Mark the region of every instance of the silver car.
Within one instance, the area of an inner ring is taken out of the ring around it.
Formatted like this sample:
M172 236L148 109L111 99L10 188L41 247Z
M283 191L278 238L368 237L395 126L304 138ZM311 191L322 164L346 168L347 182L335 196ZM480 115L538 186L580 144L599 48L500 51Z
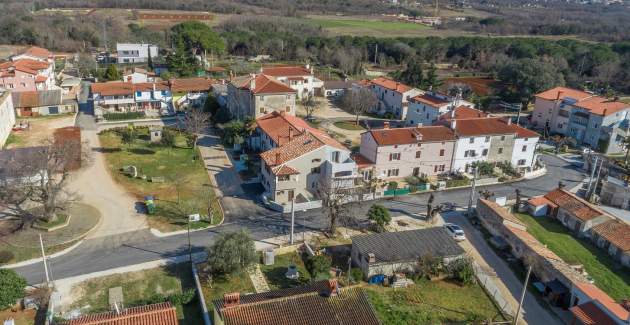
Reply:
M462 228L457 225L451 223L447 223L443 225L446 230L452 237L454 239L457 241L461 241L466 240L465 234Z

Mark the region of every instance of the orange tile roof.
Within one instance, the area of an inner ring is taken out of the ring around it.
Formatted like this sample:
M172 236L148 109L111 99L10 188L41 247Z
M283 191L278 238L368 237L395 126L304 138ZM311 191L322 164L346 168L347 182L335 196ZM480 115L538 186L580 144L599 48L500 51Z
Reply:
M425 126L423 127L410 127L404 128L382 129L372 130L368 131L379 146L383 146L407 144L426 142L455 141L455 133L450 129L444 126Z
M413 89L412 87L385 77L379 77L372 80L371 81L372 84L400 93L404 93Z
M549 205L553 207L556 207L556 205L547 199L543 196L536 196L538 197L534 197L528 200L528 203L532 205L538 207L536 206Z
M303 66L270 66L262 68L262 73L270 76L277 77L290 77L303 76L307 76L311 75L311 70Z
M281 165L272 169L272 173L275 175L279 176L290 175L295 175L300 173L299 171L289 166L285 165Z
M13 61L8 61L0 64L0 70L8 71L12 69L24 72L33 75L37 75L38 70L42 70L48 68L51 63L39 61L31 59L21 59Z
M24 54L27 54L36 57L47 59L53 55L50 51L44 48L39 47L35 46L32 46L25 51Z
M303 133L306 130L316 131L303 120L297 117L287 114L284 112L275 112L259 117L256 121L257 126L273 140L279 146L289 141L289 136L293 137Z
M111 82L95 83L91 84L91 89L92 93L96 93L102 96L127 95L132 95L134 91L134 86L132 83L119 81L109 81Z
M594 95L584 91L563 87L557 87L550 89L537 94L534 96L547 100L556 100L559 96L561 100L562 99L569 97L579 101L593 96Z
M509 134L515 134L516 132L514 128L506 123L502 122L499 118L483 118L479 119L457 119L455 130L455 133L459 136L467 137L474 136Z
M213 80L206 78L179 78L177 79L171 79L169 82L170 87L172 92L204 92L208 91L212 88L212 84Z
M505 227L511 232L518 238L527 244L528 247L534 251L543 258L558 261L563 261L560 257L540 242L532 235L528 232L508 225Z
M47 79L49 79L45 76L40 75L36 76L35 81L37 83L46 82Z
M353 159L359 168L363 168L367 167L375 165L374 164L374 162L373 162L364 156L360 154L357 153L352 155L352 159Z
M618 318L622 320L627 320L630 316L630 311L626 310L622 305L616 302L608 295L596 286L592 284L585 282L579 282L574 285L586 295L593 300L596 300L614 315Z
M281 82L270 76L259 74L254 77L251 76L235 78L233 82L238 88L247 89L251 90L255 94L287 93L295 93L296 91L285 84ZM255 89L252 90L250 88L252 78L255 82Z
M130 308L123 310L119 315L114 312L108 312L83 316L75 319L70 320L69 325L159 325L178 325L178 320L175 308L169 302L161 303Z
M620 249L622 252L626 252L630 251L630 225L620 221L616 220L611 220L593 227L592 231Z
M267 165L272 167L280 165L327 145L343 150L347 150L345 147L329 136L321 132L306 130L306 131L279 147L274 148L265 152L260 155Z
M430 94L426 93L427 94L420 95L410 98L410 101L415 102L422 103L428 105L432 107L440 107L442 106L450 103L450 101L446 100Z
M583 304L572 307L570 310L574 317L580 321L584 325L615 325L616 323L612 318L598 307L594 302L588 302Z
M578 102L574 105L588 110L594 114L606 116L613 114L624 109L630 108L630 104L627 104L622 102L611 100L597 96L595 96Z
M148 82L146 83L137 83L133 84L133 87L134 91L150 91L154 89L155 86L155 90L169 90L169 86L167 82Z
M488 114L482 111L462 105L454 109L455 119L467 119L484 118L488 117ZM452 119L452 111L448 111L440 115L439 119L448 121Z
M596 218L605 214L600 210L595 208L587 202L571 193L563 189L558 188L544 195L544 197L551 201L559 207L568 211L577 218L583 221L587 221Z

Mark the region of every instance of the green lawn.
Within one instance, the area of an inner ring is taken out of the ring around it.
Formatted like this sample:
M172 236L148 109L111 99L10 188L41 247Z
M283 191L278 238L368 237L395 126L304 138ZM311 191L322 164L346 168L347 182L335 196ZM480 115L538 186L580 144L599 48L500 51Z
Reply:
M625 299L630 296L630 272L624 269L609 256L606 251L597 247L587 240L576 238L560 223L554 219L546 217L541 217L535 218L526 214L517 214L518 218L526 224L529 232L542 243L564 260L566 262L572 264L582 264L590 276L594 279L597 286L616 300Z
M350 32L353 30L359 31L370 30L381 32L392 32L413 31L430 29L430 27L420 24L409 23L397 21L388 21L372 19L355 19L337 18L321 16L309 18L306 20L310 21L324 28L339 29L346 29Z
M455 323L471 323L490 319L498 321L504 319L492 301L479 285L463 286L453 283L441 281L428 281L424 280L404 289L396 289L378 286L367 286L366 291L378 317L383 324L432 324Z
M339 122L334 122L334 126L345 130L356 131L361 131L366 129L360 125L355 124L355 122L353 121L337 121Z
M187 146L183 135L177 136L177 144L175 148L170 148L150 143L147 128L138 128L141 136L131 145L121 143L121 137L114 131L100 133L100 141L113 177L140 200L146 195L153 195L156 199L156 214L147 218L151 227L164 231L173 231L187 228L187 214L198 213L207 217L208 201L212 202L213 222L215 224L221 221L222 213L215 196L202 161L198 158L194 159L196 155L192 148ZM132 165L137 167L139 177L145 175L147 179L137 178L132 178L121 172L121 168ZM200 228L209 225L208 220L191 224L191 228ZM156 183L149 180L153 177L162 177L164 181Z
M130 273L118 274L88 280L80 284L78 288L73 289L80 293L72 306L77 308L84 307L84 313L95 313L109 310L108 301L109 289L120 286L123 290L124 307L129 307L151 303L154 297L167 297L174 294L178 294L185 290L195 288L189 263L169 266ZM201 310L195 298L189 304L176 306L180 324L202 324Z
M272 290L298 286L306 284L310 279L309 273L306 269L302 257L296 252L280 255L274 256L274 265L260 265L261 270L265 276L269 285ZM288 279L285 276L288 266L292 264L296 265L300 275L299 279L294 280Z
M229 293L238 292L242 294L255 293L255 290L247 272L242 272L237 274L233 274L222 277L215 277L217 276L210 277L207 272L204 271L205 265L201 264L197 266L199 272L200 280L205 300L209 310L212 312L213 308L213 300L222 299L224 294Z

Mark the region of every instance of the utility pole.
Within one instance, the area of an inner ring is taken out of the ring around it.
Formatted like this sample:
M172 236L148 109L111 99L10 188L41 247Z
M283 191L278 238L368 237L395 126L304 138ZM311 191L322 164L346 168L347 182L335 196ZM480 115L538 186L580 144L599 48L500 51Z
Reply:
M521 104L517 113L516 123L517 127L518 125L519 127L520 119L521 112L525 105L526 104L522 103Z
M375 65L377 64L377 60L378 48L378 43L376 43L375 46L374 64Z
M600 164L595 181L594 186L593 184L592 190L590 194L587 198L587 201L591 201L592 197L595 193L596 192L600 177L601 173L601 170L604 163L604 159L602 158L600 162Z
M474 197L475 190L476 186L476 180L478 176L478 171L477 167L473 167L473 179L471 185L471 191L469 196L469 200L468 209L467 213L469 217L472 215L472 208Z
M193 263L192 256L192 251L190 235L190 216L188 216L187 228L188 246L189 259L191 264Z
M50 280L49 274L46 257L44 247L42 238L41 234L39 234L39 238L42 256L42 262L43 262L47 286L49 286Z
M513 324L516 325L518 321L521 311L525 296L528 284L532 269L531 265L530 265L527 272L521 296L519 302L519 304Z
M294 243L294 226L295 220L294 199L292 199L291 204L291 217L290 236L290 244L293 245Z
M589 194L591 189L593 177L595 176L595 172L597 165L599 157L600 156L596 156L595 158L595 162L594 163L591 167L592 168L591 173L589 177L588 188L587 186L586 196L588 199L588 194Z

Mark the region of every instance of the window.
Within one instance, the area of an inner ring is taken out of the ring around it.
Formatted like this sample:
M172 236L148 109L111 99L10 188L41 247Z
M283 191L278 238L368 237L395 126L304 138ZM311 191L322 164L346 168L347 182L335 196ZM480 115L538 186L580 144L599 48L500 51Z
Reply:
M282 175L278 176L278 181L289 181L290 179L290 175Z
M21 83L21 87L26 87L26 83Z
M524 145L522 148L522 152L526 152L527 150L527 145Z
M311 169L311 173L314 174L319 174L321 170L320 167L315 167Z
M445 171L445 166L443 163L441 166L440 164L438 171L442 171L441 172Z
M524 159L519 159L521 160L517 160L519 161L517 162L519 166L522 166L526 164L526 160Z
M434 172L437 172L438 170L438 165L435 165L434 168Z
M286 106L286 107L285 111L288 112L292 111L291 110L290 106Z
M501 136L500 140L501 138L501 141L503 141L505 140L505 136Z
M470 138L469 141L469 143L472 143L470 144L474 143L475 138L474 140L474 138Z
M482 156L487 156L488 152L488 149L483 149L482 154Z
M445 154L445 149L441 149L439 155L440 156L444 156Z
M9 89L13 89L14 87L14 85L12 84L7 84L7 85Z
M419 176L419 167L414 167L413 170L413 176Z
M166 96L166 91L164 90L162 90L161 93L162 96Z
M291 99L291 95L286 95L286 99L289 100Z
M260 107L259 112L260 113L264 113L265 112L265 108L264 107Z
M401 154L399 153L390 153L389 158L390 161L395 160L400 160Z
M563 128L563 124L561 123L560 122L557 126L558 129L562 129Z
M136 94L137 97L141 97L142 96L142 92L141 91L137 91Z
M387 172L387 176L390 177L394 177L399 175L399 169L395 168L397 169L389 169Z
M486 143L490 141L490 136L487 136L486 135L485 140Z
M316 159L312 159L312 163L317 163L321 162L321 159L317 158Z
M263 96L259 96L259 100L262 101L264 101L265 97Z
M420 158L421 156L421 151L416 151L416 158Z
M502 154L503 152L503 148L498 148L498 154Z
M398 148L398 145L394 145L394 148Z

